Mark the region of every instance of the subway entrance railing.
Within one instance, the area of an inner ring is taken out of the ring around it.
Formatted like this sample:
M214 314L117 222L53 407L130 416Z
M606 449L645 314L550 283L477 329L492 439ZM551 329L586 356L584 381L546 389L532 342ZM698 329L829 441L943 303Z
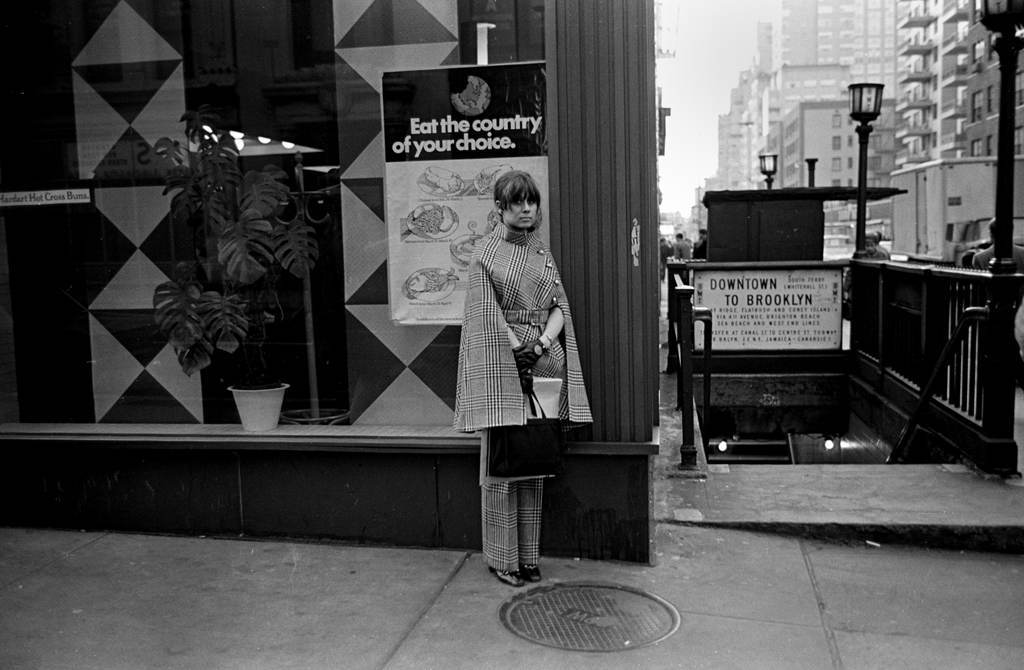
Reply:
M694 339L695 324L714 322L716 334L728 334L728 322L701 302L708 297L708 282L697 288L710 271L735 271L735 264L695 262L669 263L669 354L666 372L677 374L677 404L683 413L680 467L692 467L696 449L692 422L695 408L707 462L842 462L840 446L852 423L872 427L886 444L900 446L889 458L894 462L967 462L986 472L1008 476L1018 471L1013 426L1016 348L1011 335L1012 323L977 317L994 295L1018 295L1024 276L994 277L990 273L907 263L856 261L849 262L849 346L817 351L719 350L709 326L698 341ZM822 263L771 264L778 270L822 267ZM963 314L969 315L956 333Z

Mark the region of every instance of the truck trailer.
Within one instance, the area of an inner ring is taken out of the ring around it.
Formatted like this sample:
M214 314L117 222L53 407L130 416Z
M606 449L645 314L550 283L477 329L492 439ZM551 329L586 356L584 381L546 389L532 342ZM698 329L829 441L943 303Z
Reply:
M993 217L995 208L996 162L994 156L938 159L900 169L891 173L891 186L908 191L893 198L892 231L892 252L918 259L957 264L965 252L988 245L988 222ZM1014 178L1014 241L1019 244L1024 243L1024 157L1018 157L1015 163Z

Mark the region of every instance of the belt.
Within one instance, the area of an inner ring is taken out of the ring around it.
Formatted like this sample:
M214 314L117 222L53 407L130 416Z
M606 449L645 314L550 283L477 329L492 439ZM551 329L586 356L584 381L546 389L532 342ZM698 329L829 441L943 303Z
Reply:
M542 326L546 325L549 314L549 310L543 309L537 310L502 310L506 323Z

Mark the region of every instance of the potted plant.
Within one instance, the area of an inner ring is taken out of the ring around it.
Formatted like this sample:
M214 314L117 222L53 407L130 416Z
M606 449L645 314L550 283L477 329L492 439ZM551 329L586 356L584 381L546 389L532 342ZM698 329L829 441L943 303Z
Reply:
M207 105L185 113L185 143L165 137L156 143L155 152L172 162L164 192L173 194L170 208L172 225L191 235L195 258L175 266L172 279L156 287L153 299L156 325L173 346L182 369L188 376L209 366L218 351L243 356L245 376L230 387L246 430L264 430L276 427L286 384L269 376L266 358L267 327L282 316L278 285L285 272L304 280L317 261L319 251L315 231L300 216L289 222L280 217L290 201L285 173L276 165L241 173L238 147L228 131L218 129L218 118ZM271 416L252 419L246 415L250 397Z

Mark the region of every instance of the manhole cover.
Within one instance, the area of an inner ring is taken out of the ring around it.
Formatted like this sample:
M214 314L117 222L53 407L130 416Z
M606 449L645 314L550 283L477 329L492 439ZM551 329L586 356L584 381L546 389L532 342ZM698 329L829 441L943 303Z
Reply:
M589 582L566 582L534 588L503 603L499 613L503 625L515 634L538 644L574 651L616 651L649 645L664 639L676 631L679 625L679 614L670 603L649 593L619 585Z

